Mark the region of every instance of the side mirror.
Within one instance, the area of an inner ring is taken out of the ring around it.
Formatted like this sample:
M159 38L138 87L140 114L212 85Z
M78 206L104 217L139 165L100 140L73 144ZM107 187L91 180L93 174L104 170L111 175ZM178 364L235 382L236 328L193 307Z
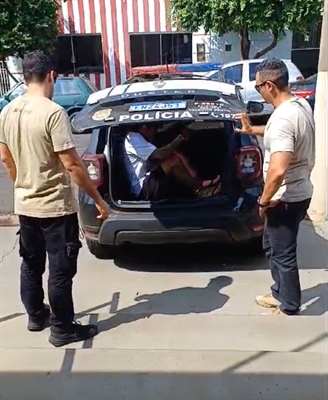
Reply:
M254 101L249 101L246 106L247 112L253 114L262 113L264 109L264 105L262 103Z

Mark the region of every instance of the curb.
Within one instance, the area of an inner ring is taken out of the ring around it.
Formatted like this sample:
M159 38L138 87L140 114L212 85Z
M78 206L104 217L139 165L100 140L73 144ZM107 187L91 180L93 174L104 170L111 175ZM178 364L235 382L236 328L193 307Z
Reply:
M19 225L19 220L17 215L11 214L3 214L5 215L0 215L0 227L4 227L17 226Z

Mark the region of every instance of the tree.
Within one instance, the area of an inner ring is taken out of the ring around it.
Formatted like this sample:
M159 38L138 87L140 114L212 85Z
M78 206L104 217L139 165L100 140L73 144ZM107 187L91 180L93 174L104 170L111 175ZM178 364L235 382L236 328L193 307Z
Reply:
M40 50L50 54L59 31L57 12L60 4L55 0L0 0L0 60L4 60L7 56L17 56L21 57L26 53L35 50Z
M241 42L241 55L243 59L249 59L251 44L249 32L271 32L272 36L272 42L265 48L259 51L255 54L254 58L260 58L275 47L280 39L284 34L285 30L289 30L303 35L307 34L311 26L321 18L321 13L323 5L323 0L209 0L171 0L172 14L173 18L176 22L178 28L188 31L196 32L203 27L207 33L212 32L221 35L232 31L239 34Z

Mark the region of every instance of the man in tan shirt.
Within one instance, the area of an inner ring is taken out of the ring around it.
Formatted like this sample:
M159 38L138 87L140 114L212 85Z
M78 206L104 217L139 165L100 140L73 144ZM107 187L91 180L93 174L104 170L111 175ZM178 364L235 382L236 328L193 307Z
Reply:
M65 110L51 100L54 88L55 78L50 59L41 52L36 51L26 55L23 61L23 73L27 88L27 93L16 99L6 106L0 115L0 143L1 159L10 177L14 181L15 195L15 213L19 216L20 226L20 254L22 258L21 273L21 298L29 316L28 327L29 331L39 331L47 327L50 315L51 332L49 340L56 347L93 337L98 333L97 326L91 325L84 326L74 323L74 309L72 295L72 282L77 270L77 260L80 247L77 207L70 178L95 201L101 219L105 219L109 213L109 207L103 200L90 179L84 166L77 153L72 138L70 122ZM45 270L46 254L49 260L49 274L48 287L51 310L44 302L44 294L42 286L42 276Z

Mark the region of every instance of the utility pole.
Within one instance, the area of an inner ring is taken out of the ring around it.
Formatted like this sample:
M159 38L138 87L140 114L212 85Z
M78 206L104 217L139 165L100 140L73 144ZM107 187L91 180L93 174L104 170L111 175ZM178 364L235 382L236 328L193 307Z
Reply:
M308 214L311 220L315 222L320 222L328 220L328 153L327 149L328 145L328 63L328 0L324 0L324 5L322 27L320 47L318 70L314 116L316 124L316 163L312 175L312 180L314 187L314 192L313 197Z

